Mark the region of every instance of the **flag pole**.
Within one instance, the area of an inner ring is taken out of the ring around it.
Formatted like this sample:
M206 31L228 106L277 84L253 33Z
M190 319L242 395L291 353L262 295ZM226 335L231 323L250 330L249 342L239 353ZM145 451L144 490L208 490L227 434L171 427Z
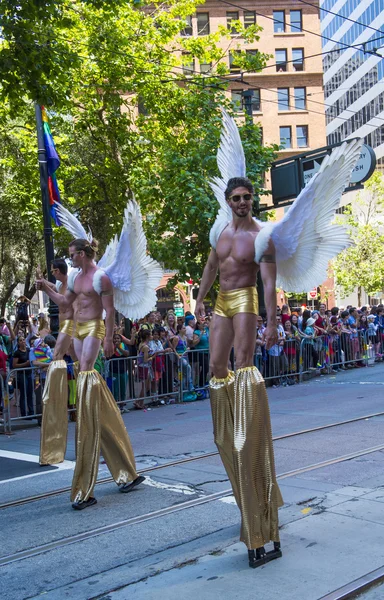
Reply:
M38 156L40 175L40 181L44 231L44 238L47 273L48 280L55 284L55 279L51 273L51 264L54 259L53 232L51 222L51 217L48 184L48 174L46 150L44 140L43 125L41 107L38 103L35 103L35 112L37 132L38 152ZM59 311L57 305L51 300L49 300L48 314L50 318L50 326L52 334L57 337L59 329L59 318L58 320Z

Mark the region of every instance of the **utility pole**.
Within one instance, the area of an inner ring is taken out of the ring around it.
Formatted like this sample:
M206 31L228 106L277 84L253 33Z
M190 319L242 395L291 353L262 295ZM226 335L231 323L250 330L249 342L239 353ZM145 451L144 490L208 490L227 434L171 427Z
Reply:
M40 175L40 183L41 191L44 233L45 253L46 257L47 275L49 281L55 284L55 279L51 273L51 263L54 258L53 233L51 223L50 203L48 185L48 172L46 150L44 140L44 133L41 108L39 104L35 103L35 113L37 130L38 152L38 156ZM57 305L50 299L48 312L50 319L50 326L52 334L57 337L59 330L59 311Z

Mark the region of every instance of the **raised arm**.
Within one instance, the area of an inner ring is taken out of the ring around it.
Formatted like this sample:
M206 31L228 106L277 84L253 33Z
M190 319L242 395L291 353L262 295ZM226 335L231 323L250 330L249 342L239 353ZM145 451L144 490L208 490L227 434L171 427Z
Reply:
M108 275L103 275L101 281L101 294L102 306L106 313L105 323L106 327L106 334L103 347L106 358L112 357L114 351L113 340L115 311L113 299L113 287Z
M202 278L200 284L199 291L196 303L195 312L197 319L204 318L205 312L203 301L206 296L211 288L217 276L219 263L218 258L216 251L212 249L209 256L205 267L203 273Z
M66 293L64 295L60 294L56 291L55 287L51 287L51 283L43 278L36 280L36 288L45 292L57 305L63 309L69 308L75 300L77 296L75 293L67 289Z
M270 349L278 341L276 322L276 312L277 308L276 301L276 265L275 248L272 240L270 240L268 246L260 259L260 273L264 288L264 297L267 314L267 326L265 331L266 349Z

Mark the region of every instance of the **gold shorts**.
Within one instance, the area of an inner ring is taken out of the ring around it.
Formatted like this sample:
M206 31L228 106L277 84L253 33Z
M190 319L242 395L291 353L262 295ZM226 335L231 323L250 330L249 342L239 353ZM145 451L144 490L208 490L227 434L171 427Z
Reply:
M101 341L104 339L106 330L103 320L99 319L94 319L86 322L76 322L76 329L74 337L82 341L87 337L94 337L100 339Z
M222 317L231 318L239 313L251 313L257 315L258 313L258 299L256 287L249 287L226 291L220 290L217 299L214 311L214 313Z
M63 321L62 321L59 326L59 332L60 332L67 335L71 337L73 337L75 333L75 324L73 320L71 319L67 319Z

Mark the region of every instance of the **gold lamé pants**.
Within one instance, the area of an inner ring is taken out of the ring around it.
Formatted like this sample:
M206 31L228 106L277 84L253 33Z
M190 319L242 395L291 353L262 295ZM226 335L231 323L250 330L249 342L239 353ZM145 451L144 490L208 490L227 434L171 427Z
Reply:
M245 367L229 373L225 379L210 378L210 393L215 442L232 486L233 492L241 513L242 522L240 538L250 550L259 548L269 541L279 541L278 520L278 508L283 502L276 479L270 418L268 402L264 381L256 367Z
M258 299L257 292L255 287L247 287L228 291L219 290L219 291L215 306L214 313L222 317L231 318L239 313L249 313L258 314Z
M100 374L95 370L79 372L77 382L76 460L76 465L72 484L71 501L76 502L85 501L92 496L98 473L100 450L113 477L118 485L135 479L137 475L134 456L129 437L119 410L112 394Z
M75 329L74 337L82 341L87 337L94 337L102 341L105 336L105 325L103 319L95 319L84 322L76 322L76 331Z
M42 399L43 407L41 431L40 444L40 454L39 461L41 465L50 464L55 464L63 462L66 449L68 424L67 409L68 396L67 365L64 360L55 360L48 366L46 381Z
M40 455L39 460L40 464L56 464L64 461L67 439L68 421L67 414L68 392L67 365L64 360L55 360L48 366L46 381L42 400L43 406L43 411L40 442ZM75 326L73 319L66 319L60 323L60 333L73 337Z

